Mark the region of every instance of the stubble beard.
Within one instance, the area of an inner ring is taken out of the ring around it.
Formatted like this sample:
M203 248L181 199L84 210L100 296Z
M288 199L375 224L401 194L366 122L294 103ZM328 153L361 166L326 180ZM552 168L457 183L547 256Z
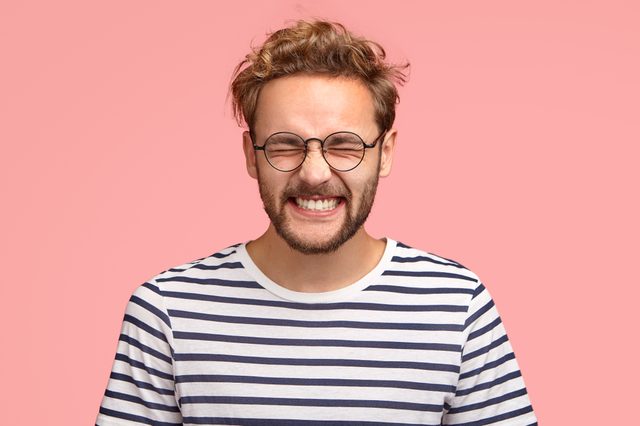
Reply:
M286 188L281 196L280 203L276 202L276 197L259 178L259 189L265 211L279 236L294 250L307 255L328 254L334 252L355 235L364 224L369 215L373 205L378 184L378 172L363 189L359 204L358 210L354 213L353 194L346 186L337 192L333 188L325 187L309 188L302 185ZM291 197L308 195L335 195L340 194L342 198L342 202L346 203L346 212L344 222L338 232L326 241L310 241L299 237L296 233L287 217L285 209Z

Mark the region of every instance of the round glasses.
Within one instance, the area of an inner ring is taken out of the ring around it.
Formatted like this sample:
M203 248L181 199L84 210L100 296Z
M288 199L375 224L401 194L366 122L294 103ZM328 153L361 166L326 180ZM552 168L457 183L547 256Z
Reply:
M373 148L387 131L383 131L371 144L366 144L361 137L354 133L346 131L341 131L330 134L323 140L316 138L303 139L300 135L289 132L278 132L269 136L261 147L253 143L254 149L264 151L266 159L273 168L283 172L290 172L300 167L306 159L309 142L316 141L320 143L322 155L324 159L331 168L337 171L344 172L352 170L358 166L363 160L366 148Z

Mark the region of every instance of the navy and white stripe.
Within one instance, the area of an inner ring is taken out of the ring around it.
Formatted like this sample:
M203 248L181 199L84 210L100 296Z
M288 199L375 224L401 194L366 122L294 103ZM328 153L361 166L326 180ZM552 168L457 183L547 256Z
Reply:
M296 293L278 286L257 270L242 243L189 264L169 269L138 288L128 303L113 369L96 424L101 426L120 425L430 425L532 425L536 422L516 360L492 299L475 275L459 264L388 240L387 249L378 266L361 280L344 289L326 293Z

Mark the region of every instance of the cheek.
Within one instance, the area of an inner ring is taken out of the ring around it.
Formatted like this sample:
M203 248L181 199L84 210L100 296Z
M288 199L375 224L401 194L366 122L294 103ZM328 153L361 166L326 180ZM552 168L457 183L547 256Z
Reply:
M269 170L264 170L265 168L263 165L258 171L258 181L262 192L268 193L273 200L277 202L281 201L282 194L285 190L287 183L287 179L283 176L279 176L275 175ZM270 167L267 163L266 167Z
M343 177L344 183L355 192L356 191L361 192L366 187L377 181L379 169L378 162L378 158L371 156L367 162L363 161L356 169L346 173Z
M368 180L363 176L350 176L350 179L345 179L344 184L350 193L351 201L357 203L360 199L367 185Z
M352 178L344 181L351 193L352 202L355 208L359 208L363 202L367 203L369 198L371 198L376 191L379 179L378 175L377 166L376 167L372 167L367 170L363 168L363 172L349 178Z

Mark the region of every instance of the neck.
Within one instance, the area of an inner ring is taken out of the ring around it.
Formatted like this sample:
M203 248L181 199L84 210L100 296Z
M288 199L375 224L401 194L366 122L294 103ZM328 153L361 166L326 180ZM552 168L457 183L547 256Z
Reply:
M262 236L247 245L247 250L252 259L259 269L274 282L290 290L302 292L324 292L337 290L352 284L363 277L375 267L381 258L385 248L385 241L376 239L371 236L362 228L350 239L335 251L327 254L304 254L292 249L276 232L271 225Z

